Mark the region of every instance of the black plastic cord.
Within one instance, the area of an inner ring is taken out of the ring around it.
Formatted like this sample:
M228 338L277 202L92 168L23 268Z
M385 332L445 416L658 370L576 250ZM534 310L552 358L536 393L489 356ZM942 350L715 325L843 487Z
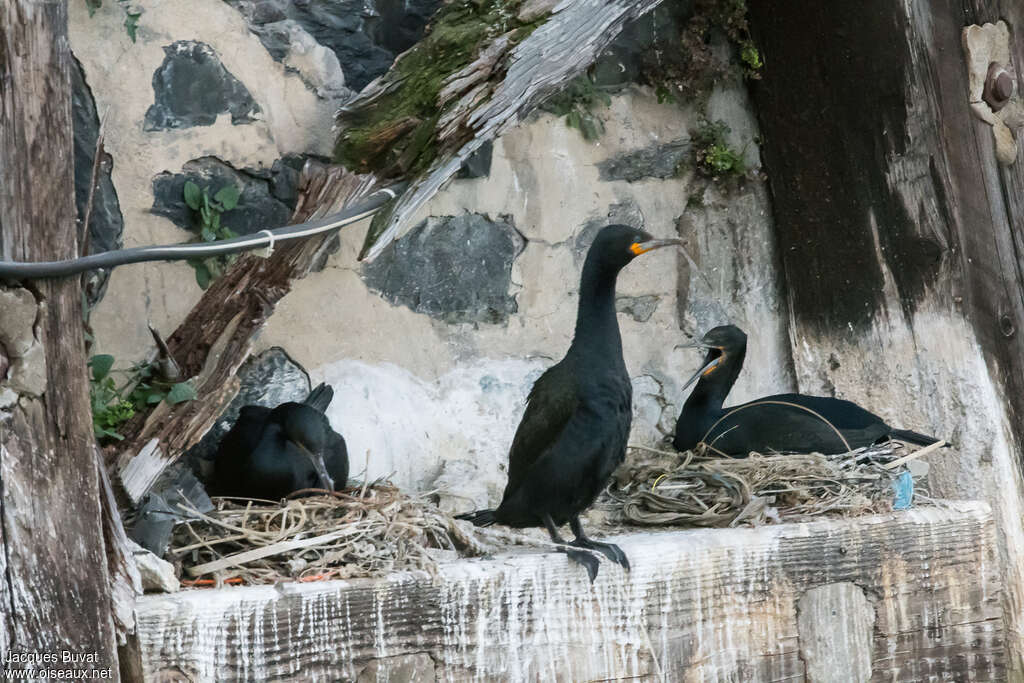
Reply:
M279 242L307 237L339 229L373 215L405 189L406 182L378 190L356 205L321 219L215 242L139 247L103 252L69 260L31 263L0 261L0 278L15 280L33 278L53 278L71 276L93 269L111 269L119 265L142 262L182 260L228 254L270 246Z

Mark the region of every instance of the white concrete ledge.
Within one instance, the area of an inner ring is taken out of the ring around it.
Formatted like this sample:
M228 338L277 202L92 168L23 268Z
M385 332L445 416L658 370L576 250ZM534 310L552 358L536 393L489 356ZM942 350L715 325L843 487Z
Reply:
M605 561L593 586L583 570L557 553L521 553L447 563L436 580L422 573L404 573L381 579L198 590L142 597L137 606L139 644L147 681L178 672L195 681L268 680L401 680L405 681L532 680L576 681L625 677L694 681L1005 680L1004 636L995 534L990 509L982 503L956 502L942 508L919 508L903 513L747 529L700 530L623 535L616 539L632 560L631 573Z

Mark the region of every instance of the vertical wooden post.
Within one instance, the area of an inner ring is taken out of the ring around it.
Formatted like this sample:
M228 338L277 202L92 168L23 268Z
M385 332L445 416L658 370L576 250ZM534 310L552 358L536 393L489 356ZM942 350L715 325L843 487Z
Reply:
M10 664L10 668L73 668L59 663L63 651L88 656L81 668L111 669L116 680L118 668L102 527L97 464L90 413L78 278L0 285L0 420L0 659L15 653L58 656L58 663ZM75 257L77 250L73 181L72 135L66 2L62 0L4 0L0 5L0 256L8 260L48 260Z
M794 363L800 390L833 394L865 403L896 425L928 432L955 442L956 448L929 458L931 492L943 497L984 499L992 504L999 530L1009 651L1015 678L1024 675L1024 498L1021 475L1024 452L1024 219L1024 153L1009 168L997 164L990 127L972 116L961 33L964 26L1005 19L1011 27L1011 52L1018 71L1024 66L1024 5L1015 0L868 0L852 3L750 1L750 20L765 62L761 81L753 88L764 135L764 158L770 177L779 247L787 284Z

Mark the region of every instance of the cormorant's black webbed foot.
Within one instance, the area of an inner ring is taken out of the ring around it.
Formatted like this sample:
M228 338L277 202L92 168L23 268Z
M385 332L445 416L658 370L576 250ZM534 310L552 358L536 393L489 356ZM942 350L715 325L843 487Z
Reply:
M595 582L599 569L599 559L587 550L579 550L572 547L561 537L553 520L550 515L546 514L542 518L553 542L558 546L556 551L564 553L572 560L583 566L587 571L591 583Z
M587 538L581 539L577 538L569 544L580 548L593 550L599 552L604 555L610 560L622 566L626 571L630 571L630 564L628 558L619 546L611 543L606 543L600 542Z
M591 583L594 582L598 574L600 561L597 557L588 550L582 550L564 546L559 546L558 550L565 553L570 559L583 566L587 572Z
M577 516L570 518L570 525L572 530L576 537L571 543L573 546L597 551L603 554L609 559L623 567L626 571L630 571L630 564L628 558L622 549L615 544L596 541L587 537Z

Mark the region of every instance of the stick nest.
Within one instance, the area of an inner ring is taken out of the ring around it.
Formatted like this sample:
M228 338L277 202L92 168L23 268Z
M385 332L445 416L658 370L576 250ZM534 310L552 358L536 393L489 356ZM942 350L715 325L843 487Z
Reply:
M680 526L715 527L799 521L824 515L851 516L892 511L894 496L893 482L901 470L884 467L900 457L901 444L891 443L839 455L805 454L752 454L742 459L708 455L707 448L686 455L634 447L632 456L619 471L599 504L608 514L608 521L643 526ZM914 505L929 501L919 484L914 493Z
M435 574L439 558L483 555L494 549L477 539L471 524L455 520L423 497L410 497L387 483L311 497L292 498L283 502L220 498L214 500L218 508L206 515L192 508L186 511L195 518L177 525L168 555L183 577L208 577L197 581L185 580L186 585L220 585L224 583L273 583L290 580L307 581L324 579L380 576L394 571L420 569Z

